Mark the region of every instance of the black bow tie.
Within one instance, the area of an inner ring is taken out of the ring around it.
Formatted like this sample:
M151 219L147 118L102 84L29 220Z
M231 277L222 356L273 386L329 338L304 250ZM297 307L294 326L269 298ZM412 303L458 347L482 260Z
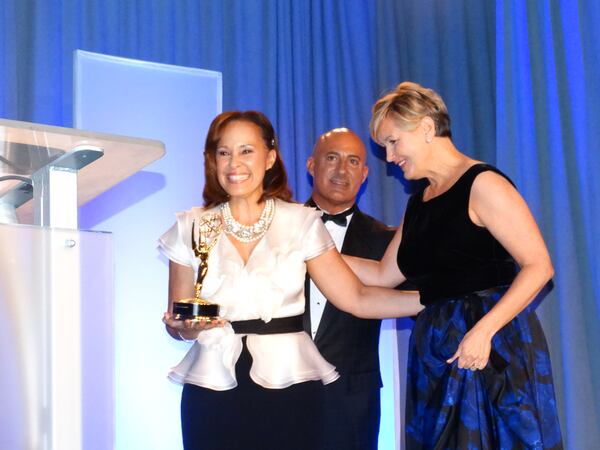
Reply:
M322 211L311 197L305 205L315 207L323 213L321 217L324 224L328 221L332 221L339 226L346 227L348 223L347 217L355 212L356 208L355 204L350 208L344 211L337 214L330 214Z
M322 214L322 220L325 224L328 221L332 221L336 224L340 226L345 227L348 225L348 221L347 217L352 214L353 214L355 210L354 204L352 207L344 211L337 214L331 214L324 212Z
M345 212L333 215L323 212L321 218L324 223L328 222L326 221L331 221L340 226L345 227L347 226L347 215L349 215Z

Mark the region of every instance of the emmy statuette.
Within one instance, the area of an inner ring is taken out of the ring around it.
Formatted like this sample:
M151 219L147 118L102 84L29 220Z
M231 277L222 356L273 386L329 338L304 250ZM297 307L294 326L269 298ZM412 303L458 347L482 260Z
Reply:
M219 319L219 305L211 302L201 297L201 292L208 269L208 257L211 250L213 249L217 242L223 226L221 215L217 213L213 213L202 217L197 227L199 236L197 242L195 236L195 220L192 224L191 238L192 246L195 256L200 259L195 286L195 297L183 299L174 302L173 307L173 315L176 320L187 320L209 322Z

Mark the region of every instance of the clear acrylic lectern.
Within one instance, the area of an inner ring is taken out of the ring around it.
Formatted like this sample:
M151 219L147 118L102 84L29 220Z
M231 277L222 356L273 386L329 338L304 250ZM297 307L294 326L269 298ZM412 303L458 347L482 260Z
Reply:
M97 133L0 119L0 449L23 450L58 450L109 449L114 447L113 254L111 233L77 231L77 208L164 155L164 145L158 141Z

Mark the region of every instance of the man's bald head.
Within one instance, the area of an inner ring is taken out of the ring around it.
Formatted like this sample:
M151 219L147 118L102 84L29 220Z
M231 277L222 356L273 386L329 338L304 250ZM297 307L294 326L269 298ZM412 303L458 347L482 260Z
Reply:
M313 153L307 161L307 168L313 179L313 190L312 197L319 207L330 213L337 213L349 208L354 204L360 187L368 175L368 169L366 165L366 149L361 139L353 132L346 128L335 128L321 135L314 146Z

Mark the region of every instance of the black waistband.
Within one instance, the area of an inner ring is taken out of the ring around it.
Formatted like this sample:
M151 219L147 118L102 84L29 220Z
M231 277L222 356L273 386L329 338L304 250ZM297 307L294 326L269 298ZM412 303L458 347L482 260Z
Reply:
M303 315L280 318L274 318L267 323L260 319L237 321L230 322L236 334L274 334L289 333L303 331Z
M419 291L421 296L421 303L426 307L439 304L447 301L466 300L472 300L481 297L486 297L505 291L510 287L510 283L499 285L485 289L482 289L465 293L458 293L453 295L443 296L434 296L429 292L423 291Z

